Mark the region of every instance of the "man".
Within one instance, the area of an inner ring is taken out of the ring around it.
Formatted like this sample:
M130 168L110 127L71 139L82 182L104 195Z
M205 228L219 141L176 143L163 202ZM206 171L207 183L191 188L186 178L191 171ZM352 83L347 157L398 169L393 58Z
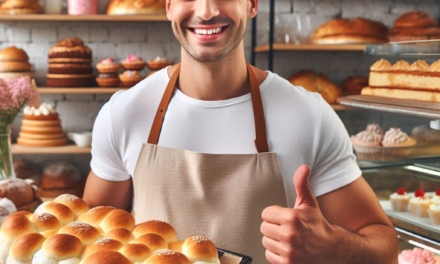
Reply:
M176 37L182 46L181 63L156 73L128 91L116 93L102 109L94 126L91 171L86 186L84 198L91 206L106 205L128 209L132 201L137 223L153 219L168 221L174 226L182 239L189 235L200 234L212 239L218 247L249 255L254 259L254 263L367 263L384 264L397 263L397 235L371 189L362 177L354 157L348 135L339 118L320 96L292 85L275 74L246 65L242 40L248 19L257 16L258 0L166 0L167 14Z

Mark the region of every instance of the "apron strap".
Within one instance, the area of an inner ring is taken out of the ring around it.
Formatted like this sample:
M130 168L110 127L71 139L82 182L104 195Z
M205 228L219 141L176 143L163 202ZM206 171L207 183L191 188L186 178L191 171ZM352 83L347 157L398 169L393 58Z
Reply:
M249 64L247 64L247 69L251 90L251 94L254 116L255 129L256 133L255 146L258 153L269 152L268 140L267 139L264 111L261 95L257 79L253 70ZM157 145L159 140L164 118L179 77L181 64L179 63L168 84L158 108L156 115L151 128L148 140L149 144Z

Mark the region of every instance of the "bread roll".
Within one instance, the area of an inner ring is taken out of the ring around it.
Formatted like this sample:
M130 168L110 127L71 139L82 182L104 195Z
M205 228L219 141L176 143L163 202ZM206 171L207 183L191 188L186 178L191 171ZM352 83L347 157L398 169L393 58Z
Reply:
M15 178L0 181L0 198L7 198L13 202L17 208L27 205L33 202L35 198L34 196L34 192L32 189L31 185L27 184L24 180Z
M30 233L21 236L15 240L10 249L9 255L6 264L24 264L31 263L35 253L41 249L43 244L46 239L45 237L38 233Z
M30 219L37 229L37 231L41 233L42 232L46 231L53 230L58 232L61 229L62 225L60 221L54 215L46 213L45 213L40 214L36 213L32 215Z
M39 184L40 180L42 171L41 170L36 164L29 160L22 158L16 158L18 159L14 159L14 170L16 174L16 177L22 179L32 179Z
M145 222L138 225L134 228L133 233L134 237L139 237L145 234L150 233L158 234L159 235L165 239L167 243L178 240L177 239L177 235L175 229L169 224L165 222L156 220L152 220L152 221Z
M112 251L100 251L102 252L98 252L91 255L81 262L81 264L134 264L120 253Z
M182 253L186 255L191 263L200 262L216 264L220 264L218 256L218 252L215 244L208 239L204 237L200 236L194 236L187 238L183 244L182 249Z
M155 14L165 14L165 0L111 0L107 6L107 14L112 15L121 15L146 14L150 15Z
M93 226L98 227L108 214L115 209L114 207L104 206L100 206L93 208L88 211L84 213L79 215L77 219L79 221L87 223Z
M68 194L64 194L59 196L53 201L58 203L63 204L70 208L74 214L75 219L76 218L81 214L89 210L90 209L86 202L78 197L73 195Z
M70 209L70 208L62 204L54 202L45 202L37 208L36 212L34 212L38 214L47 213L51 214L55 216L60 220L63 225L70 223L74 221L74 217L73 213Z
M120 250L123 246L124 245L120 242L116 240L105 238L101 238L95 242L86 246L81 256L81 259L84 259L93 254L97 252L109 250L112 251L116 251Z
M182 253L182 248L184 241L173 241L168 243L168 248L171 250L176 251Z
M146 246L142 244L126 244L118 251L131 261L135 263L142 263L154 253Z
M70 189L76 188L81 178L80 174L77 168L71 164L67 162L62 161L60 162L53 162L49 164L44 168L43 173L41 179L41 183L40 187L44 190L50 190L57 189L55 190ZM61 131L55 130L61 127L56 127L54 128L49 128L53 130L53 133L57 133ZM37 128L32 128L33 130L37 130ZM27 132L23 130L23 126L21 131ZM29 131L34 133L37 131Z
M28 62L29 58L25 51L22 49L18 48L11 46L13 47L8 47L0 51L0 62L12 61L27 62Z
M100 225L100 226L105 233L117 228L125 228L131 231L135 226L135 220L133 216L129 213L125 211L120 209L115 209L117 210L112 210L104 219Z
M80 255L83 249L83 245L80 240L76 237L71 235L65 234L56 234L45 241L41 250L39 250L35 255L32 264L60 264L58 263L67 264L78 264L80 261Z
M87 245L98 240L101 236L99 230L94 227L86 223L80 222L72 222L62 228L59 232L61 234L68 234L73 235L80 239L83 244Z
M154 254L143 263L145 264L192 264L189 260L184 254L170 250L159 250L155 252L154 253Z
M49 231L40 232L41 236L42 234L46 239L49 238L58 233L58 229L57 231L53 230L47 230Z
M118 228L110 231L105 234L103 237L117 240L124 244L126 244L133 240L135 238L132 233L128 229L122 228Z
M168 249L168 245L165 240L165 239L160 236L156 234L149 233L139 237L129 243L132 244L144 244L154 252L157 250L166 249Z

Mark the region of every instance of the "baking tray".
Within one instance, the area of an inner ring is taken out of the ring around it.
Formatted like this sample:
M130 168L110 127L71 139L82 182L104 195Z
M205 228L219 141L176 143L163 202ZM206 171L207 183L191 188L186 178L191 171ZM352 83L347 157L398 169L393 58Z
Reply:
M226 250L222 249L217 249L218 251L220 262L222 264L250 264L252 263L252 259L251 257L240 254Z

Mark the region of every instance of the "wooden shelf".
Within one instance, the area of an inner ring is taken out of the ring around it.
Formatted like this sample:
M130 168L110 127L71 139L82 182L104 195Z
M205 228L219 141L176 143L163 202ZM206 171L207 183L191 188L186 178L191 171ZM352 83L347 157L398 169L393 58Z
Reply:
M168 21L166 15L103 15L105 14L97 15L79 15L57 14L38 14L18 15L14 15L0 14L0 21L89 21L99 21L103 22L105 21L109 22L132 21L140 21L163 22Z
M273 51L357 51L362 52L366 49L366 45L360 44L327 45L311 44L301 44L297 45L291 44L273 44ZM259 53L264 52L269 52L269 45L264 46L259 46L255 48L255 52Z
M385 112L415 116L433 119L440 119L440 103L434 102L429 102L413 100L399 99L381 97L367 96L361 95L357 96L350 96L338 98L338 103L343 105L352 107Z
M118 92L116 91L126 90L130 88L124 88L120 87L116 88L99 88L95 87L85 88L54 88L42 87L37 89L40 94L112 94Z
M91 152L91 148L82 148L78 147L75 145L69 145L57 147L26 147L13 144L11 148L12 154L90 154Z

